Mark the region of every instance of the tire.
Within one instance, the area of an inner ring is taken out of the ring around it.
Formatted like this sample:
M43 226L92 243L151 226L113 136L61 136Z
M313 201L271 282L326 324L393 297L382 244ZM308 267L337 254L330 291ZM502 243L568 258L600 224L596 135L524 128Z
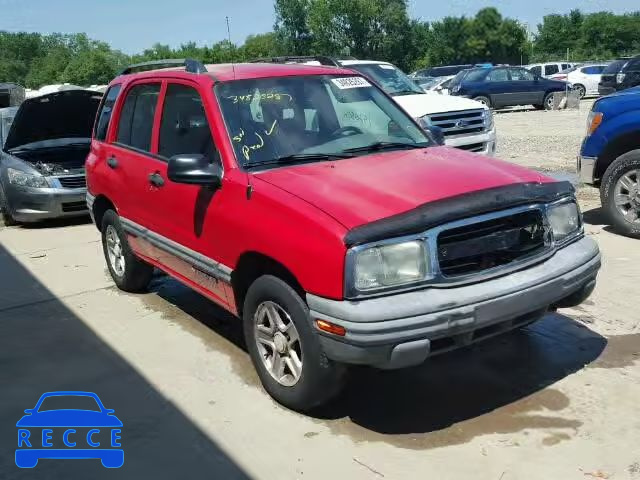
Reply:
M492 103L490 98L485 96L478 96L473 99L473 100L477 101L485 105L489 108L492 108Z
M552 93L548 93L544 98L543 103L541 109L548 110L553 110L553 104L554 92L550 92Z
M101 230L103 251L110 274L118 288L127 292L138 293L146 290L153 274L154 268L150 265L136 257L128 244L127 237L123 230L117 214L112 210L108 210L103 217ZM116 262L110 255L110 250L112 247L116 250L111 252L117 257L123 262ZM110 239L117 240L117 247Z
M580 84L577 84L573 86L573 89L578 93L579 99L583 99L586 95L586 87Z
M603 177L601 185L601 201L607 217L615 229L622 234L634 238L640 238L640 149L629 152L618 157L607 169ZM630 202L623 204L618 204L626 198ZM631 189L624 187L630 182L632 187Z
M0 190L0 218L5 226L14 226L18 225L18 223L9 212L9 208L4 197L2 190Z
M325 355L310 320L308 307L297 292L281 279L270 275L265 275L258 278L249 288L244 302L243 317L243 328L247 347L253 363L264 388L277 402L295 411L306 412L327 402L341 391L344 381L345 366L329 360ZM276 327L270 320L274 310L279 322L287 326L293 324L293 330ZM271 372L277 369L276 365L284 365L278 374ZM292 366L294 362L298 370L297 379ZM282 355L277 353L278 348L282 351ZM298 342L294 341L297 333ZM276 353L280 360L276 361ZM267 323L272 327L268 330ZM257 327L260 323L262 330Z

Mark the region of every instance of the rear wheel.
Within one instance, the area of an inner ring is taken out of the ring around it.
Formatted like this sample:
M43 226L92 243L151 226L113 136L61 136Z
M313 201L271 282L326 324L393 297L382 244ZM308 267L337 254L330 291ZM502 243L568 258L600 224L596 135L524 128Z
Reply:
M490 98L485 96L478 96L474 98L474 100L479 102L488 107L488 108L492 108L492 106Z
M344 366L334 363L325 356L311 322L307 305L292 287L279 278L269 275L264 275L256 280L249 288L245 299L243 313L243 325L246 344L253 363L264 388L276 401L289 408L299 411L307 411L324 403L339 393L343 384Z
M603 177L601 188L601 197L602 205L613 226L622 234L635 238L640 238L640 150L634 150L619 157L608 167Z
M546 110L553 110L554 106L554 92L547 94L544 99L542 108Z
M103 250L109 271L116 285L122 290L129 292L140 292L146 290L153 274L153 267L135 256L128 243L126 235L121 226L118 215L112 210L108 210L103 217L101 230Z

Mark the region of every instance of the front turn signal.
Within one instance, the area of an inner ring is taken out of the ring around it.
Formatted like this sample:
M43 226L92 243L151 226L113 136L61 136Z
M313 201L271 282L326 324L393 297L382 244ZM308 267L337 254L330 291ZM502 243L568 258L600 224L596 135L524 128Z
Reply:
M326 321L324 320L316 319L316 325L319 330L339 336L346 336L346 330L345 328Z

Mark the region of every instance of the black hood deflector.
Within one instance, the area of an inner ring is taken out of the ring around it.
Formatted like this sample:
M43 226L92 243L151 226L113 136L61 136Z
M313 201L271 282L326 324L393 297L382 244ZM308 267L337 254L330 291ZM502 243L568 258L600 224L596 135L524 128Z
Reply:
M96 114L102 94L86 90L67 90L25 100L16 113L3 148L7 151L32 143L63 138L90 138Z
M514 184L462 194L421 205L409 211L378 220L352 229L346 234L344 241L346 246L350 247L355 245L373 242L386 239L419 233L439 225L469 217L529 204L551 202L575 194L575 189L569 181L545 183L526 183Z

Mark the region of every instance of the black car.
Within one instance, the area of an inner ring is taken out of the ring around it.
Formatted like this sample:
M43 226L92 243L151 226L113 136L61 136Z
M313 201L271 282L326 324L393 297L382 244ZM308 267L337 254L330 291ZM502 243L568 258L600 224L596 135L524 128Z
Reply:
M630 58L621 59L613 62L604 70L598 88L600 95L606 95L640 85L640 55Z
M553 109L553 93L558 92L564 92L568 86L566 82L547 79L541 77L521 67L495 67L491 68L478 68L461 71L450 83L450 94L464 96L478 101L492 108L500 108L509 106L532 105L539 109Z

